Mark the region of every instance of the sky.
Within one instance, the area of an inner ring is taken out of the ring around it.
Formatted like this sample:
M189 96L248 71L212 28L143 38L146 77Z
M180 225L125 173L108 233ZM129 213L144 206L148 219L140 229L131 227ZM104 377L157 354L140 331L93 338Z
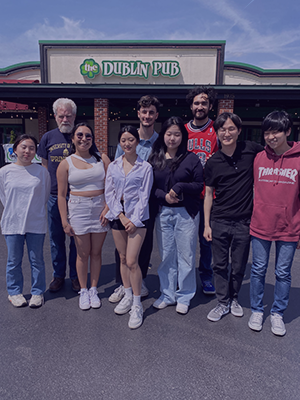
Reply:
M6 0L1 3L0 22L0 69L19 63L40 60L38 40L226 40L225 60L251 64L264 69L300 69L300 2L296 0L168 0L139 1L135 0L99 0L95 1L85 0L59 0L44 1L18 0L10 1Z

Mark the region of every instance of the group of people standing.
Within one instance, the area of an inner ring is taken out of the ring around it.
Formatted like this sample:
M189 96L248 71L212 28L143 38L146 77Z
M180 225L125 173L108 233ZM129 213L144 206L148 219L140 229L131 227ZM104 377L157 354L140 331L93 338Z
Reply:
M22 293L23 277L21 267L24 243L26 239L32 273L31 307L42 306L45 287L45 271L42 250L46 227L46 203L48 207L48 219L52 260L54 272L49 291L59 291L64 284L66 269L65 235L70 236L70 276L73 290L80 292L79 307L84 310L102 306L97 290L101 266L101 251L108 230L112 229L116 250L116 280L119 284L108 300L117 304L114 310L116 314L130 314L128 325L133 330L143 323L143 310L141 299L149 293L145 280L151 257L154 226L161 260L158 270L161 294L152 306L160 310L175 304L177 313L186 314L196 291L195 255L198 235L200 247L199 270L203 292L208 295L216 294L218 302L206 317L211 321L217 321L230 312L238 318L244 315L238 299L252 240L253 262L251 273L250 296L252 313L248 325L254 331L262 330L264 283L271 243L276 241L276 281L273 305L271 311L271 331L282 337L285 333L283 314L288 304L293 255L300 242L299 173L300 169L299 144L286 141L292 130L292 121L285 111L275 111L267 116L261 126L266 147L250 141L237 141L242 128L242 120L234 113L223 113L213 122L208 116L216 97L214 89L207 87L196 87L188 93L187 100L194 118L185 125L180 117L172 117L164 122L159 133L154 131L154 124L158 117L160 104L157 98L144 95L138 102L139 130L128 124L120 130L115 160L111 163L106 155L98 153L92 128L84 122L74 126L77 105L70 99L58 99L53 106L57 127L43 136L38 149L44 168L31 163L37 148L35 139L27 135L20 136L13 147L18 162L0 169L0 194L4 209L1 224L8 248L7 285L10 301L17 307L28 304ZM16 210L22 208L21 217L15 222ZM90 263L90 288L87 287L89 259ZM39 242L31 239L32 234L39 236Z

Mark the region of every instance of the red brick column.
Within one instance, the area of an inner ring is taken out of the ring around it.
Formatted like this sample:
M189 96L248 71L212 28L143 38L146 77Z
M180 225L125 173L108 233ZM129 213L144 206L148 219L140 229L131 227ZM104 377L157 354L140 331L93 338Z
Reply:
M47 111L46 107L38 107L38 124L39 140L41 140L42 136L46 133L48 129L47 122Z
M100 154L103 153L108 154L108 122L109 100L107 99L94 99L94 126L95 142Z
M234 111L234 100L232 99L220 99L218 102L218 115L219 115L224 112L229 112L233 113Z

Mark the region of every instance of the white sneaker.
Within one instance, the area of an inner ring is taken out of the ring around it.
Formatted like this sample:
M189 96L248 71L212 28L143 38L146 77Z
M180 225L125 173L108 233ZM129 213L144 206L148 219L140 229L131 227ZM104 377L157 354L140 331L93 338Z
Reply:
M27 301L23 295L21 294L17 294L19 295L8 295L8 298L10 302L11 302L14 307L22 307L27 305Z
M29 303L29 307L33 308L37 308L42 306L44 303L44 298L43 294L39 295L32 295L30 300Z
M144 280L142 280L141 295L141 297L146 297L149 295L149 291L148 288L147 288Z
M98 296L98 292L96 287L91 287L89 290L89 296L90 304L92 308L96 309L101 307L101 301L99 297Z
M248 324L249 328L253 330L258 332L262 330L263 314L262 312L252 312L252 313L248 322Z
M80 309L85 310L91 309L90 308L90 302L89 291L85 288L86 289L81 289L79 293L80 294L79 301L79 305Z
M124 296L123 298L117 306L115 307L114 312L119 315L121 315L125 314L130 311L133 302L133 298L128 296Z
M182 303L177 303L176 310L176 312L184 315L188 313L188 309L190 308L186 305Z
M244 315L243 310L243 309L235 298L231 302L230 308L231 314L237 317L242 317Z
M120 301L124 297L125 293L125 291L123 285L121 285L117 288L116 288L109 298L108 297L109 302L114 303L116 303Z
M159 298L153 303L153 307L157 309L162 309L166 308L169 304L165 303L164 301Z
M229 304L227 305L221 304L223 303L218 303L218 304L215 308L211 310L207 316L207 318L211 321L215 322L220 320L224 315L228 314L230 309Z
M142 305L134 305L131 307L130 314L130 318L128 324L129 328L133 329L137 329L138 328L142 325L143 319L143 309Z
M284 336L286 332L285 325L283 321L283 317L280 315L276 313L272 314L271 315L271 329L272 333L278 336Z

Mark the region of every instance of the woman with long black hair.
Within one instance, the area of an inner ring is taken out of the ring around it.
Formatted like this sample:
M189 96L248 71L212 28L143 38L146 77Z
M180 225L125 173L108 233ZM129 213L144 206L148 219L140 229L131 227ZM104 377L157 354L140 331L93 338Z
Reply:
M68 236L74 236L77 252L76 268L81 289L80 291L79 306L82 310L86 310L90 308L98 308L102 305L98 295L97 288L101 267L101 254L102 248L109 226L105 216L108 209L105 202L104 191L106 170L110 162L109 158L104 154L100 157L96 150L92 128L87 123L79 123L74 128L72 134L72 141L74 153L61 162L57 170L58 194L58 205L64 231ZM90 257L90 273L91 287L87 290L88 263ZM70 189L69 199L67 208L66 197L68 193L68 186Z
M115 307L114 312L120 315L130 312L130 316L128 324L129 328L134 329L140 327L143 321L143 309L141 301L142 274L138 263L139 253L145 237L149 216L149 209L148 202L153 181L153 174L151 165L147 162L141 159L136 153L136 149L140 139L137 129L129 125L123 127L120 131L118 137L119 142L124 154L111 163L108 168L105 191L106 199L109 211L105 217L109 219L116 247L120 257L120 268L125 294L119 304Z
M199 220L199 208L200 196L203 186L203 172L201 163L196 155L187 151L188 134L181 119L177 117L170 117L163 125L158 138L154 145L149 161L153 167L154 173L153 196L159 207L159 211L156 220L156 231L159 250L162 261L158 269L161 294L153 305L156 309L161 309L173 304L177 304L176 311L182 314L187 314L190 302L196 291L195 257Z

